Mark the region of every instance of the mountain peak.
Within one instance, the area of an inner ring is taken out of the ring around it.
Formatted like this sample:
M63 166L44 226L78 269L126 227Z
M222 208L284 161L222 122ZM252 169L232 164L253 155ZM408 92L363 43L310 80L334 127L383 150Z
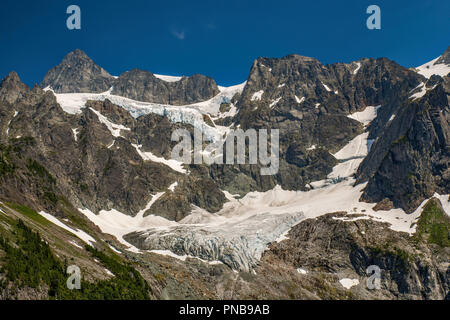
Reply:
M103 92L109 89L114 81L114 77L112 76L105 70L96 64L92 59L88 57L86 53L80 49L76 49L65 56L59 65L51 69L45 76L43 81L40 86L41 88L50 87L57 93L83 92L88 93L98 93Z
M450 45L439 58L435 63L436 64L443 64L450 65Z
M15 71L11 71L8 76L3 79L0 84L0 100L5 100L10 103L15 102L19 98L25 95L29 91L29 87L21 81L18 75Z
M21 82L20 78L17 73L16 71L11 71L8 75L8 76L4 78L2 82L5 81L17 82Z
M94 63L92 59L83 51L79 49L75 49L75 50L70 52L66 55L62 61L62 63L77 60L85 60Z

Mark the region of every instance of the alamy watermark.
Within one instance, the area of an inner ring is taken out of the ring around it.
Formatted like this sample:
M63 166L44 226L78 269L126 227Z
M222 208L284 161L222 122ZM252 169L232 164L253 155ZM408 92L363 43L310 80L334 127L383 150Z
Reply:
M381 10L379 6L375 5L371 5L366 9L366 13L371 15L367 18L366 25L369 30L377 29L381 29Z
M66 13L71 15L66 19L66 25L69 30L75 30L73 29L80 30L81 28L81 10L79 6L75 5L71 5L67 8Z
M66 283L67 287L70 291L75 289L80 290L81 288L81 271L79 267L75 265L69 265L67 269L67 274L70 274L69 278L68 278Z
M370 276L367 280L366 284L368 289L371 290L377 289L377 290L381 289L381 270L379 266L375 265L371 265L366 269L366 273L370 275Z
M185 129L177 129L172 134L171 140L179 143L172 149L171 158L185 164L224 164L224 157L226 164L251 164L255 165L259 163L263 167L259 170L261 175L273 175L279 172L279 129L270 129L270 155L268 145L268 129L249 129L245 131L241 129L233 130L227 135L225 140L222 138L212 142L207 141L201 130L194 128L194 138L192 139L191 133ZM203 149L204 142L210 143ZM236 153L235 150L235 140L236 142ZM246 151L248 148L248 158ZM224 144L225 146L225 155L224 152Z

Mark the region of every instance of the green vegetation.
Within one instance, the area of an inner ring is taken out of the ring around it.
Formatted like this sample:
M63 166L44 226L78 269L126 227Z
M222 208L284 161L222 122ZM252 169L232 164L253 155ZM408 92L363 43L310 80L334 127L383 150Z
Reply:
M5 258L6 262L1 271L2 273L6 273L7 279L14 282L19 286L28 286L32 288L38 288L42 282L52 286L49 295L55 296L54 280L59 278L60 275L63 274L63 268L56 258L51 252L48 244L42 241L38 233L34 233L21 220L16 224L17 247L10 245L6 239L0 237L0 247L7 253Z
M370 247L368 248L371 252L375 259L386 259L390 260L393 264L393 270L399 270L403 272L403 273L407 273L409 269L409 265L414 261L416 257L414 254L410 254L404 250L396 247L391 248L387 243L382 247L379 246L375 247Z
M11 160L10 149L0 145L0 177L10 173L14 172L15 167Z
M49 225L50 222L46 219L40 215L34 210L26 206L8 202L6 202L6 205L10 208L20 213L38 223L39 223L44 226Z
M109 270L116 275L109 280L100 280L93 283L82 280L80 290L68 290L66 283L69 276L65 271L67 267L67 262L62 263L52 252L48 244L42 240L39 234L32 230L20 219L14 226L14 239L6 239L0 235L0 248L5 252L4 261L0 272L5 274L7 281L0 284L0 288L6 286L8 282L13 284L13 289L29 287L41 290L48 290L49 299L92 299L96 300L109 299L148 299L150 288L140 274L130 265L124 263L117 258L113 258L89 246L85 248Z
M54 185L56 184L56 180L40 163L33 159L28 158L26 162L26 167L34 176L38 178L38 183L40 191L40 195L42 198L47 200L54 204L58 203L58 198L53 189Z
M450 229L450 218L443 210L438 200L434 198L427 202L423 209L422 213L418 222L415 237L419 240L426 240L430 243L436 244L441 247L449 247L450 245L449 235Z
M26 165L28 169L32 174L37 176L43 179L47 179L50 183L54 184L56 183L56 179L40 164L36 161L32 159L28 158L27 161Z

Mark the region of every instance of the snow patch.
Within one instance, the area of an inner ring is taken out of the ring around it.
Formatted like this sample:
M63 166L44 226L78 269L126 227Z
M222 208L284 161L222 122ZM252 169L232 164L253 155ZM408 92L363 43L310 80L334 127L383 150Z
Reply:
M145 152L141 151L142 145L140 145L132 144L132 145L136 150L143 160L146 160L158 163L161 163L165 165L170 167L172 170L185 174L187 173L186 169L183 168L183 163L173 159L168 160L162 157L159 157L150 152Z
M115 138L121 136L120 132L122 131L120 130L129 131L130 131L130 128L128 128L122 125L118 125L113 123L110 121L98 111L92 108L89 108L90 110L96 114L100 122L104 124Z
M358 72L361 66L361 63L360 62L356 62L357 68L353 71L353 75L356 75Z
M321 82L324 87L328 92L332 91L329 87L322 82Z
M353 279L346 278L339 280L339 281L344 288L349 289L359 284L359 280L357 279Z
M115 276L111 271L105 268L104 267L105 272L109 275L111 276Z
M76 247L81 249L85 249L84 248L74 241L69 241L69 243L70 243Z
M87 218L100 228L103 233L110 234L114 236L123 244L128 247L131 245L122 238L126 234L134 231L145 230L148 228L157 226L162 228L175 225L176 223L159 216L151 215L144 217L144 213L166 192L159 192L152 197L148 204L133 217L122 213L114 209L107 211L103 210L97 215L88 209L84 208L80 208L79 211L84 214ZM128 250L136 252L141 252L136 248L132 246Z
M278 98L272 102L269 106L271 108L273 108L281 99L281 97Z
M376 106L367 106L364 110L360 112L356 112L347 116L348 117L358 121L364 124L364 126L367 126L372 120L376 118L378 109L382 106L380 105Z
M436 64L437 61L441 56L438 57L416 68L416 71L427 78L429 78L433 75L438 75L442 77L446 76L450 71L450 65L443 64L443 63L439 64Z
M76 142L77 140L78 128L74 128L76 129L72 129L73 135Z
M58 226L73 234L89 245L96 242L96 240L85 232L81 230L76 230L69 227L60 221L60 220L53 216L43 211L42 211L38 213L49 221Z
M178 187L178 182L174 182L173 184L168 187L168 190L172 191L173 193L176 187L177 185Z
M296 271L301 274L305 274L304 275L308 273L309 272L301 268L297 268Z
M304 101L305 101L305 97L301 97L300 100L295 94L295 98L296 102L300 104L301 103Z
M108 244L109 247L115 252L121 254L122 252L118 250L114 247L112 245Z
M155 77L162 80L166 82L177 82L181 80L183 78L180 76L172 76L166 75L154 74Z
M264 92L264 90L261 90L256 92L252 95L251 100L251 101L260 100L261 100L262 96Z

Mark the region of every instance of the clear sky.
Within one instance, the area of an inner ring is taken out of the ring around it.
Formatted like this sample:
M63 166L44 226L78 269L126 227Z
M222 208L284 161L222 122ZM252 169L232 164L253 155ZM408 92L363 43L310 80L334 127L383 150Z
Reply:
M260 56L279 57L294 53L317 58L324 63L349 62L364 57L387 57L407 67L420 65L440 55L450 44L450 0L332 0L271 0L246 1L242 0L164 0L108 0L44 0L38 1L0 0L0 78L4 77L12 70L17 71L24 82L30 85L41 82L46 72L52 67L58 64L67 53L77 48L84 50L95 62L115 76L133 68L139 68L162 74L177 75L188 75L200 73L213 77L220 85L230 85L240 83L246 79L253 60ZM81 30L68 30L66 26L66 9L71 3L81 7ZM366 26L366 7L376 3L381 9L381 30L368 30Z

